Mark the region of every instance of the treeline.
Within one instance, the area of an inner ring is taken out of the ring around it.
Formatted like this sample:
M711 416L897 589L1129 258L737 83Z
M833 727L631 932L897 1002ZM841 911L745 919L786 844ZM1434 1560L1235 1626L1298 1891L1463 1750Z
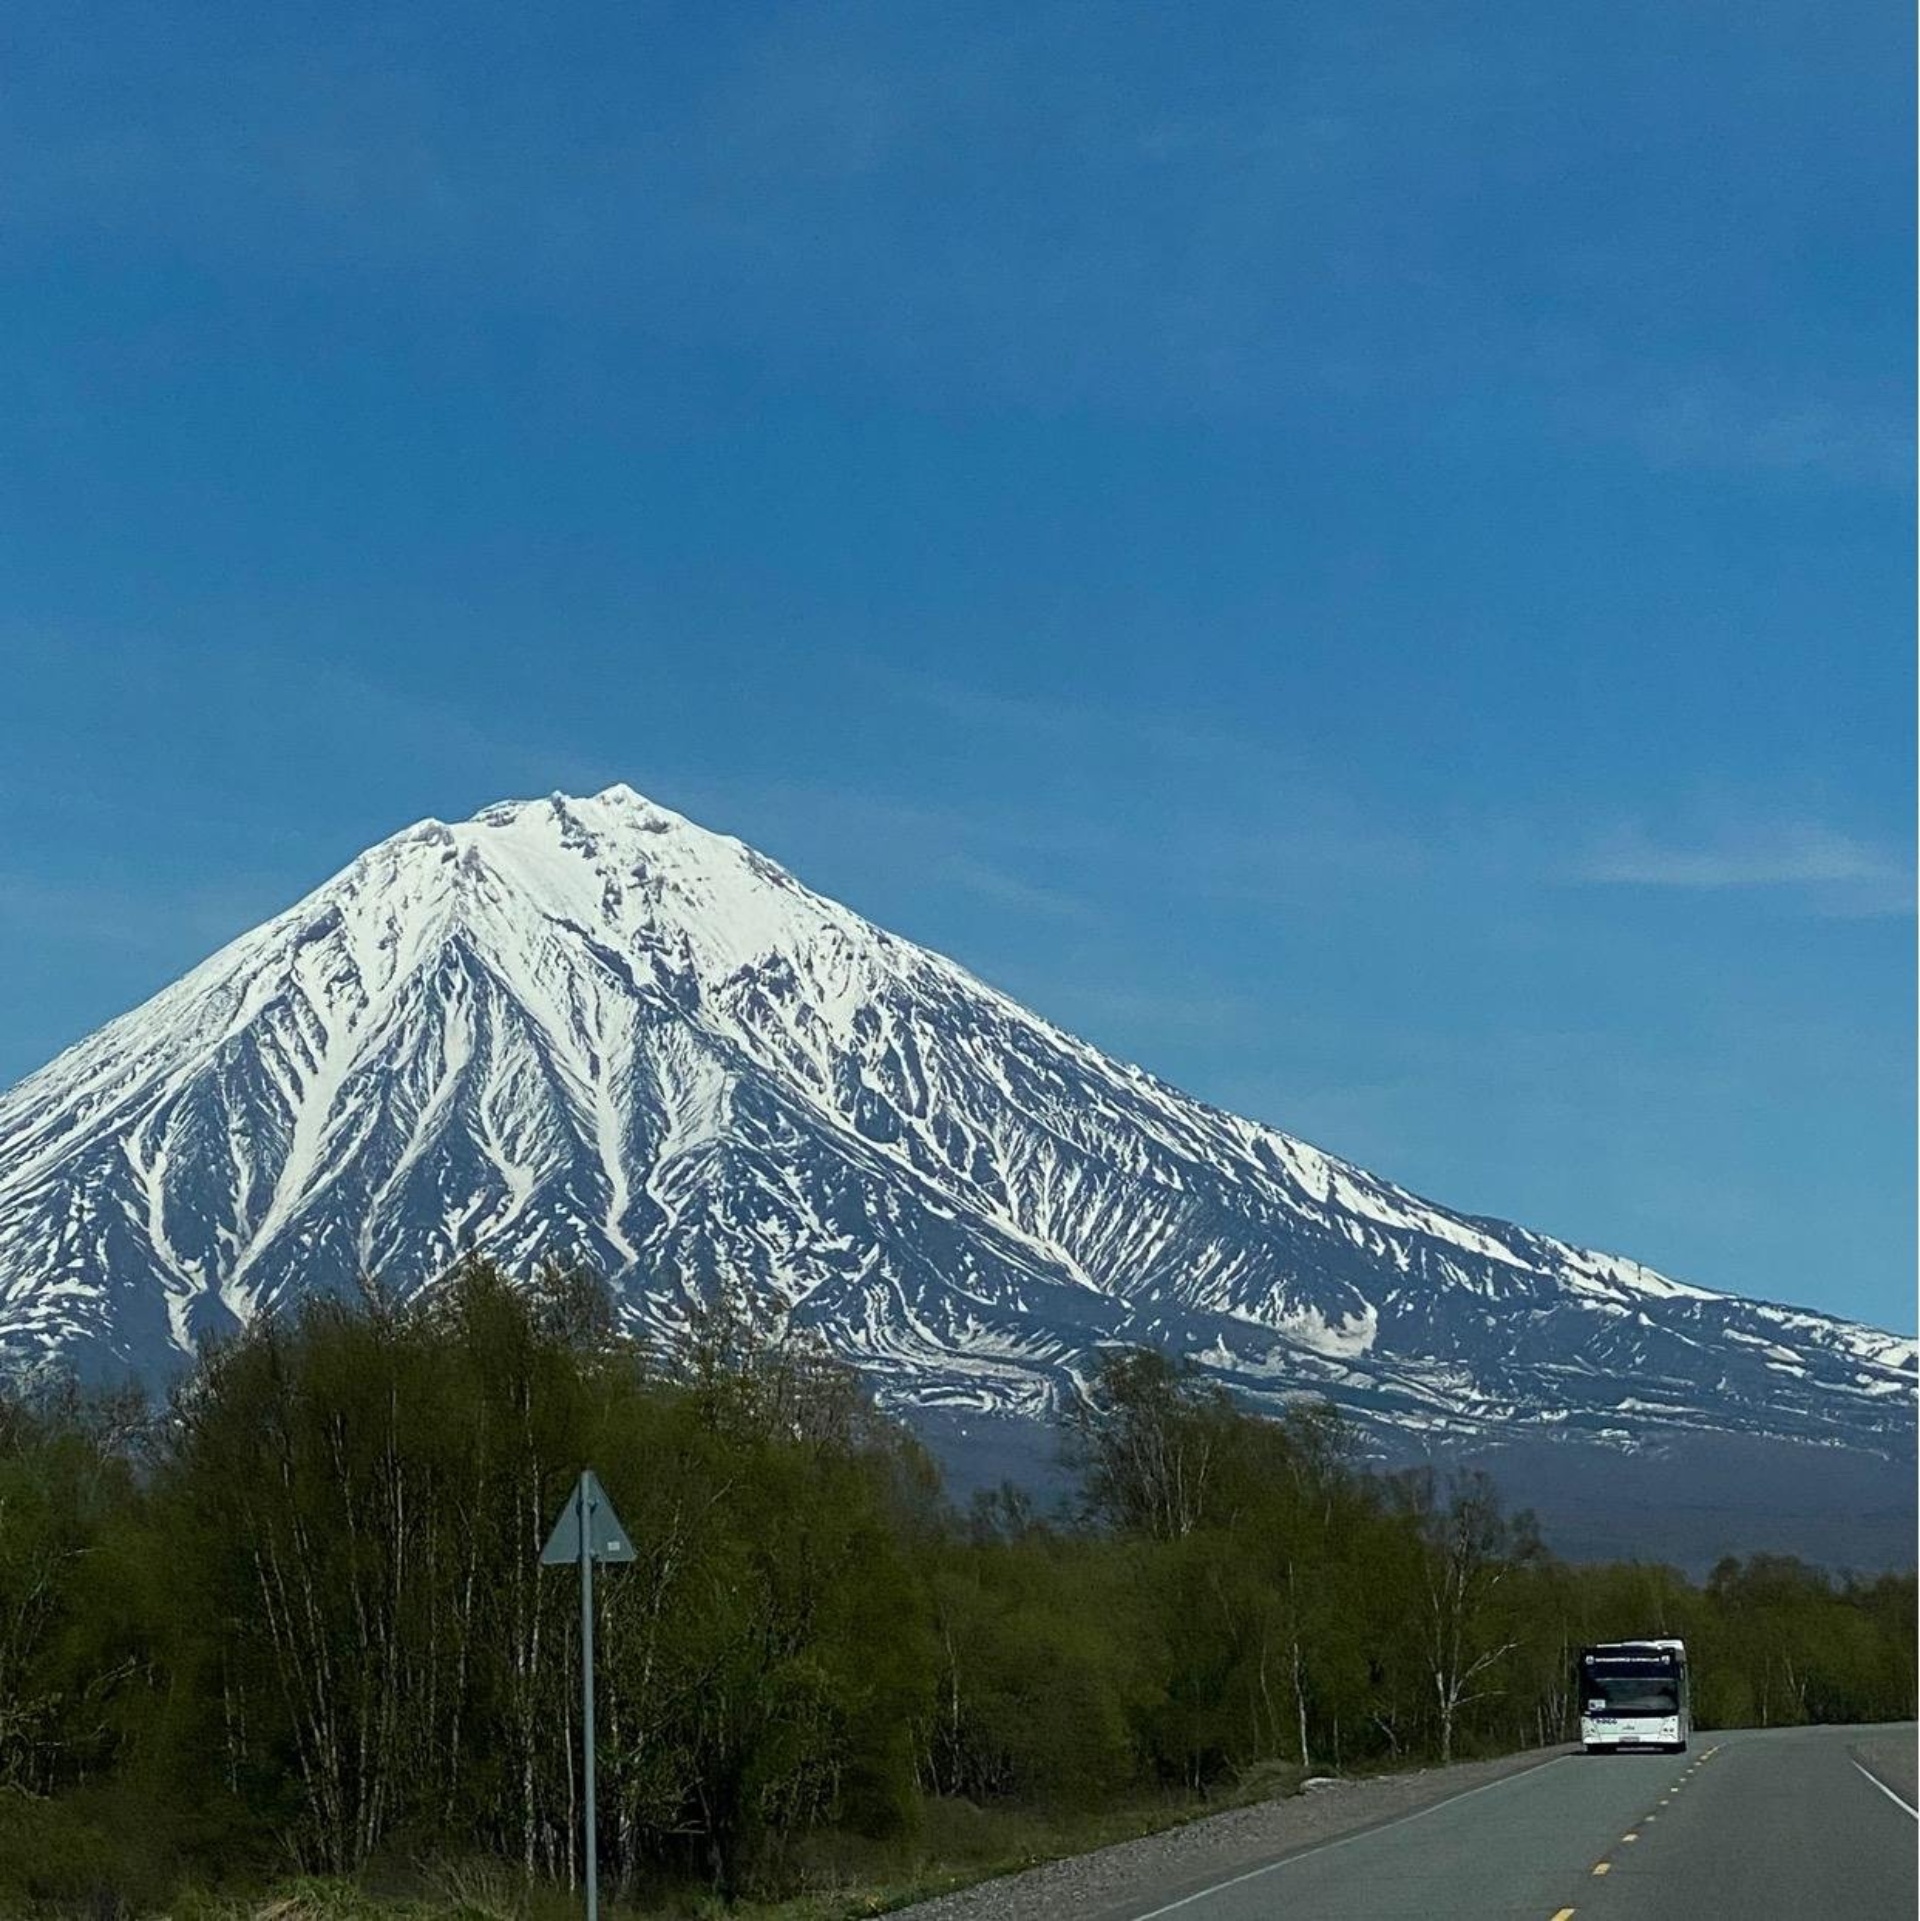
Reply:
M1157 1354L1114 1355L1066 1434L1084 1499L1073 1518L1043 1517L1010 1488L955 1514L927 1457L838 1364L795 1342L767 1345L722 1307L669 1359L626 1341L592 1277L550 1269L523 1286L474 1261L407 1306L381 1294L311 1304L210 1354L159 1411L64 1390L0 1403L0 1898L94 1890L134 1907L176 1884L482 1855L561 1884L579 1875L578 1591L573 1576L537 1565L547 1532L583 1464L597 1469L639 1552L598 1582L601 1877L614 1893L694 1883L727 1895L786 1887L818 1836L910 1837L932 1804L1078 1807L1149 1795L1208 1797L1280 1766L1326 1772L1556 1743L1573 1732L1572 1654L1585 1641L1679 1633L1692 1648L1702 1725L1911 1717L1915 1701L1913 1576L1840 1582L1788 1558L1725 1562L1701 1588L1666 1567L1560 1564L1483 1477L1380 1476L1359 1466L1339 1419L1320 1409L1263 1421Z

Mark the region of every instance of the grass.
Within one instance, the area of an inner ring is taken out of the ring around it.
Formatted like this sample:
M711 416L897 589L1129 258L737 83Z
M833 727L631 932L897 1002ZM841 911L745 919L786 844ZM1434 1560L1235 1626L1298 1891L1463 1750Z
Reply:
M1272 1762L1251 1771L1226 1794L1148 1796L1090 1811L1021 1809L937 1797L923 1803L921 1827L910 1842L881 1843L833 1833L813 1836L794 1846L781 1877L793 1890L780 1898L724 1903L710 1893L692 1887L662 1888L631 1904L602 1900L604 1921L859 1921L1029 1867L1161 1831L1228 1810L1297 1793L1304 1775L1297 1766ZM262 1894L189 1890L166 1895L150 1881L129 1899L80 1868L105 1834L91 1827L65 1837L72 1870L36 1878L22 1907L0 1898L5 1913L73 1921L570 1921L581 1912L580 1896L549 1884L530 1885L507 1863L483 1859L425 1863L378 1879L295 1877ZM52 1837L43 1827L34 1838L43 1848Z
M632 1904L602 1899L604 1921L864 1921L1010 1873L1299 1793L1309 1773L1293 1763L1275 1761L1250 1769L1229 1789L1212 1793L1147 1796L1089 1811L982 1806L960 1799L931 1798L923 1803L921 1828L911 1843L882 1843L825 1833L796 1845L786 1867L795 1891L778 1898L725 1903L711 1893L688 1887L664 1888ZM421 1889L407 1896L376 1895L351 1882L308 1880L289 1884L265 1900L176 1903L165 1921L571 1921L582 1912L580 1896L545 1884L529 1889L515 1872L496 1862L435 1864L417 1871ZM1396 1765L1373 1762L1367 1774L1413 1772L1435 1763L1410 1757Z
M859 1921L1007 1874L1173 1828L1235 1808L1298 1793L1305 1775L1295 1764L1271 1763L1250 1771L1229 1791L1203 1799L1196 1795L1158 1795L1090 1811L1050 1811L979 1806L964 1800L932 1799L924 1804L923 1827L909 1855L835 1837L820 1837L795 1866L801 1890L783 1900L688 1909L690 1921L730 1914L737 1921Z

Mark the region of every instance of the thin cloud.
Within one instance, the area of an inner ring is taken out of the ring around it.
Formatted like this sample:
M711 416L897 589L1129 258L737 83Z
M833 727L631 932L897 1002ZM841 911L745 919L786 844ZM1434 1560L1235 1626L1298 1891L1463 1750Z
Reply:
M1910 866L1886 848L1816 823L1790 823L1695 845L1654 839L1638 829L1617 830L1576 866L1573 877L1586 883L1706 891L1786 889L1831 891L1858 905L1854 911L1891 912L1912 911L1913 877Z
M942 862L942 872L958 886L975 895L1027 915L1039 915L1055 920L1084 923L1100 918L1092 903L1070 892L1024 879L988 862L970 856L954 854Z
M1675 392L1627 416L1626 433L1654 466L1661 468L1807 475L1840 482L1906 488L1912 480L1912 450L1908 420L1897 408L1796 397L1789 401L1759 393L1744 393L1722 380Z
M1110 720L1093 704L1037 696L1009 695L959 684L930 675L891 668L871 668L868 676L897 696L935 712L956 725L1054 742L1097 737Z
M1001 693L954 683L931 675L870 666L868 676L890 696L938 715L957 729L1062 754L1095 749L1103 761L1122 756L1165 770L1192 770L1205 777L1198 808L1173 801L1158 810L1145 833L1138 823L1081 824L1070 840L1037 847L1029 830L1016 838L1026 849L1079 860L1089 872L1111 875L1117 863L1136 873L1150 867L1155 885L1164 891L1224 904L1303 902L1324 899L1328 889L1386 881L1403 883L1437 870L1444 852L1459 855L1459 833L1451 828L1442 841L1387 820L1364 796L1344 791L1337 768L1315 762L1286 743L1237 732L1180 712L1140 712L1090 701ZM973 892L1013 904L1038 906L1055 891L967 882ZM1217 804L1228 792L1236 796L1229 825L1222 825Z
M1175 1033L1218 1039L1257 1031L1271 1018L1272 1008L1244 994L1195 992L1190 983L1163 988L1089 986L1077 980L1060 981L1052 1003L1075 1009L1075 1018L1090 1027L1099 1026L1141 1036L1142 1049L1160 1034Z
M1298 779L1325 785L1327 770L1275 742L1217 726L1204 719L1176 712L1135 709L1088 699L1003 693L877 662L862 667L866 680L889 696L937 714L954 725L1010 739L1039 740L1053 745L1092 744L1109 753L1118 747L1178 762L1200 764L1217 777L1224 768L1267 781Z

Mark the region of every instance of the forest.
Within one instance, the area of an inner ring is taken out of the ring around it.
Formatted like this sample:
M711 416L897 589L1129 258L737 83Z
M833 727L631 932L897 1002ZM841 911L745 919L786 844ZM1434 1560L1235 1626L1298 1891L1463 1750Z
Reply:
M1372 1471L1338 1417L1316 1404L1278 1421L1252 1417L1184 1367L1146 1350L1113 1352L1060 1432L1080 1493L1073 1510L1043 1514L1012 1487L956 1509L926 1454L844 1366L722 1300L669 1355L627 1339L598 1280L558 1266L518 1278L473 1259L407 1300L373 1285L272 1318L205 1354L162 1404L41 1381L0 1400L0 1913L208 1914L302 1876L398 1890L474 1885L556 1903L580 1878L579 1582L538 1557L581 1468L596 1470L638 1552L597 1577L599 1874L610 1909L714 1912L844 1881L848 1861L927 1861L963 1823L1121 1808L1171 1814L1339 1774L1504 1752L1570 1738L1573 1653L1589 1642L1660 1633L1688 1640L1701 1727L1912 1718L1915 1711L1915 1577L1840 1578L1780 1556L1723 1561L1702 1585L1660 1565L1565 1565L1487 1479Z

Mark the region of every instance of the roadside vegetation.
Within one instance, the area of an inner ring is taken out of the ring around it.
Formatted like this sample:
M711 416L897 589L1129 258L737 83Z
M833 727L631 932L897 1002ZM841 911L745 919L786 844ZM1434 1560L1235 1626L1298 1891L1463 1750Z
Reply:
M793 1341L768 1346L724 1303L670 1363L624 1340L593 1277L551 1268L523 1286L474 1261L408 1305L378 1292L307 1306L208 1355L162 1409L52 1387L0 1403L0 1913L109 1917L556 1916L578 1911L578 1583L536 1562L580 1467L595 1467L640 1554L598 1580L601 1886L608 1914L757 1914L825 1921L1335 1774L1504 1752L1570 1738L1572 1653L1583 1643L1657 1632L1687 1638L1700 1726L1909 1718L1915 1713L1914 1576L1839 1579L1784 1557L1724 1562L1702 1586L1663 1566L1561 1564L1485 1478L1370 1473L1325 1409L1260 1421L1160 1355L1115 1353L1065 1434L1083 1495L1072 1516L1043 1516L1011 1488L954 1512L927 1457L836 1362Z

